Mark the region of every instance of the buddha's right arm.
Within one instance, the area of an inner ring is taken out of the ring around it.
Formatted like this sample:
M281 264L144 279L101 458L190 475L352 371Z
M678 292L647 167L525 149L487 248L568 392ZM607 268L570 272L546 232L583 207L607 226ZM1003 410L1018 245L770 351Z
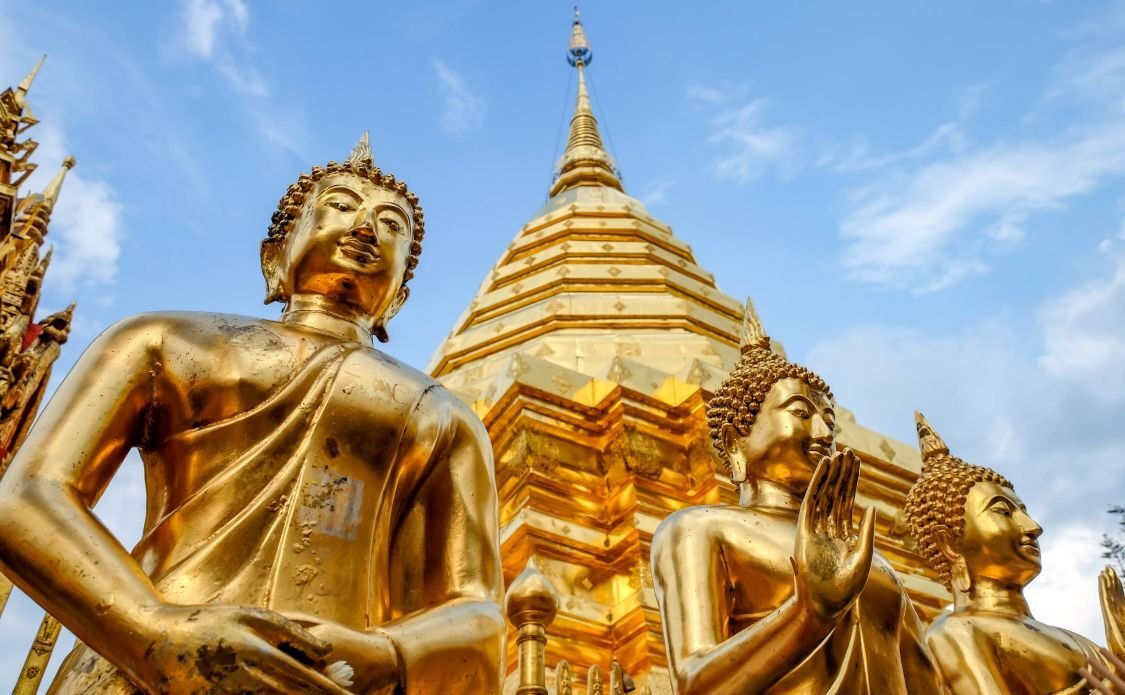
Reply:
M160 375L160 324L144 316L125 320L105 331L84 353L42 413L0 482L0 566L15 583L84 641L94 647L111 639L115 651L144 650L143 613L158 601L153 585L128 553L91 511L130 448L139 442Z
M831 631L831 626L818 619L812 611L791 597L778 608L743 630L724 639L724 629L730 618L727 600L729 582L722 557L713 537L690 517L670 517L657 531L652 545L652 567L672 674L673 688L678 695L702 695L714 693L754 693L766 691L803 662Z

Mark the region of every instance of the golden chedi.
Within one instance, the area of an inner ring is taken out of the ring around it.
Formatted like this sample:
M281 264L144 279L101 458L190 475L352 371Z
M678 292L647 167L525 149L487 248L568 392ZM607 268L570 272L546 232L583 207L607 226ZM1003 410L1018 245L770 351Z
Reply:
M386 324L405 303L424 232L421 207L403 183L376 168L365 136L345 163L315 168L288 188L261 248L268 300L286 304L279 321L206 313L156 313L129 318L110 328L89 347L40 417L0 485L0 561L6 574L82 640L63 664L52 693L232 693L263 692L452 694L494 692L499 688L504 624L491 448L480 421L438 383L373 348L372 336L387 340ZM90 511L129 450L137 448L144 463L148 503L142 540L129 553Z
M923 458L923 472L910 491L905 509L909 524L925 558L954 594L953 610L938 617L926 632L927 642L948 685L955 695L985 693L1024 694L1089 692L1090 686L1083 676L1088 661L1112 670L1106 655L1088 638L1034 620L1022 591L1042 570L1038 539L1043 529L1035 522L1007 479L989 468L973 465L951 455L947 446L920 413L915 415ZM1111 569L1101 577L1101 596L1110 648L1119 656L1125 656L1121 635L1125 620L1125 595Z
M835 451L833 399L823 379L774 353L748 301L741 360L710 401L708 411L713 441L740 492L739 504L690 507L668 517L657 530L653 541L652 566L665 634L674 691L680 695L772 693L940 693L940 682L921 636L921 625L913 606L888 561L873 550L874 510L868 508L857 530L852 508L860 473L858 458L849 450Z

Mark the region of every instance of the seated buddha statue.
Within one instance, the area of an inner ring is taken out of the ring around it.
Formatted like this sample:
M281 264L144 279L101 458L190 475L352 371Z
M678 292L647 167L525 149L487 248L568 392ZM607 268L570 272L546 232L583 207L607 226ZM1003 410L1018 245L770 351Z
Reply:
M404 306L424 232L422 208L404 184L375 166L366 135L344 163L315 167L286 190L260 250L268 301L285 303L279 321L210 313L153 313L126 319L108 329L86 350L42 413L0 485L0 562L5 573L80 639L52 686L52 693L336 693L477 694L498 692L505 630L491 444L479 419L438 383L374 348L372 337L387 341L387 322ZM132 448L143 461L147 499L142 539L130 552L100 523L92 508Z
M836 452L834 406L829 386L820 377L774 352L748 301L741 359L707 404L712 440L740 496L738 504L698 506L677 511L665 519L654 534L651 566L661 614L674 692L680 695L783 693L822 694L830 693L915 694L940 692L940 682L922 638L922 627L913 606L889 562L874 550L875 511L868 508L857 530L852 512L860 471L860 460L849 450Z
M988 693L1026 695L1053 693L1088 693L1093 685L1084 678L1089 661L1112 673L1112 660L1093 641L1067 630L1042 623L1033 617L1022 591L1041 571L1040 536L1043 529L1035 522L1007 479L987 467L970 464L949 454L949 448L920 413L915 415L923 460L922 473L908 494L905 514L924 558L955 596L952 611L940 615L926 632L926 639L947 685L954 695ZM1110 570L1100 577L1102 605L1111 649L1119 656L1125 654L1121 640L1122 610L1125 600L1118 577Z

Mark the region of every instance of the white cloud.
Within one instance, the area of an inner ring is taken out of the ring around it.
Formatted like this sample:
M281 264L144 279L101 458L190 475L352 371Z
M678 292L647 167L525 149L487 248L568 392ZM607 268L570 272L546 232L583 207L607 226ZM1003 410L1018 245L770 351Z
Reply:
M189 51L200 57L209 59L214 56L219 35L225 28L240 33L245 33L249 23L249 9L242 0L185 0L182 9L186 41Z
M964 137L960 123L951 121L938 126L923 142L904 151L880 155L871 154L871 144L866 137L859 136L842 152L830 150L818 159L817 165L842 173L858 172L880 169L929 156L940 150L947 148L954 152L962 150L964 146Z
M1125 400L1125 250L1113 249L1113 272L1106 278L1100 278L1070 291L1047 304L1040 316L1044 324L1045 350L1039 361L1047 372L1059 378L1097 386L1092 392L1101 398L1119 401Z
M1034 616L1045 624L1063 626L1100 644L1104 644L1104 629L1099 602L1097 576L1107 561L1100 559L1101 530L1082 524L1067 524L1044 535L1042 539L1042 553L1043 571L1027 588L1025 593Z
M275 99L267 77L253 59L253 47L249 35L251 26L249 6L242 0L182 0L182 29L189 54L207 61L235 92L246 97L242 104L249 120L255 124L255 130L267 145L281 149L298 158L307 161L304 145L308 132L301 114L290 103Z
M923 292L943 289L969 275L987 271L989 258L1021 243L1028 224L1037 214L1064 209L1073 200L1125 175L1125 53L1125 49L1115 46L1098 51L1084 49L1066 56L1055 69L1050 83L1024 124L1038 119L1047 107L1065 110L1065 122L1076 124L1048 138L1027 137L970 149L963 134L965 120L979 105L982 88L964 89L958 100L958 119L941 126L922 143L904 152L880 157L869 156L863 139L845 156L828 154L820 162L839 171L869 171L874 176L850 200L840 228L845 244L841 261L850 278Z
M249 7L241 0L183 0L182 9L184 39L189 53L195 56L212 62L217 70L235 90L253 97L268 97L270 93L268 85L256 67L246 56L246 37L250 24Z
M451 134L460 134L480 127L487 110L487 105L483 97L473 92L462 77L442 61L435 59L432 64L438 78L443 99L442 127L445 132Z
M676 185L677 181L670 179L663 179L651 183L645 193L639 196L642 203L649 205L661 204L666 202L667 192Z
M842 261L850 276L860 280L926 291L940 289L971 273L986 270L985 255L988 250L1020 240L1024 223L1033 213L1063 208L1070 198L1090 192L1108 179L1125 173L1125 121L1115 120L1085 128L1050 143L1031 141L996 145L987 149L927 164L899 181L892 180L857 197L840 228L846 242Z
M766 114L770 107L770 100L763 98L747 99L747 87L723 84L718 86L688 85L685 95L689 105L698 110L710 112L708 141L721 150L712 163L712 169L717 178L742 184L757 180L771 170L775 170L783 177L792 176L799 168L799 137L796 128L767 124Z
M114 283L116 276L124 231L123 206L109 182L81 172L80 164L67 175L53 214L46 242L55 248L45 287L53 294L67 296L79 289ZM67 152L64 135L56 122L37 125L35 134L41 144L35 155L40 166L29 180L21 195L41 190L56 173Z

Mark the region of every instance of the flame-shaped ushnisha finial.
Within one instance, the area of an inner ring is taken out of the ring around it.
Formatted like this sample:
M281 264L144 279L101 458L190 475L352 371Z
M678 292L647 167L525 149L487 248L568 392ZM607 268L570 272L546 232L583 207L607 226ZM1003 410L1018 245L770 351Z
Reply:
M374 159L369 140L369 132L365 131L357 143L353 148L347 160L345 161L358 165L365 165L374 168L375 164Z
M923 464L937 457L948 456L950 451L943 439L937 434L933 427L920 412L916 411L915 418Z
M745 305L740 340L740 349L743 354L752 349L759 348L770 349L770 339L766 333L754 306L752 298L747 297Z

